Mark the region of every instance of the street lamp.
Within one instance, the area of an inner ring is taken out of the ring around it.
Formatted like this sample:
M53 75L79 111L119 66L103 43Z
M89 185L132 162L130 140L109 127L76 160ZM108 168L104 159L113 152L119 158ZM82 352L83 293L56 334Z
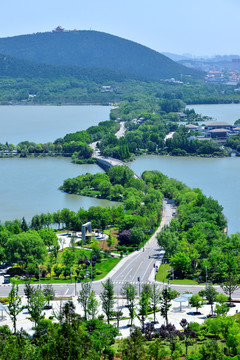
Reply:
M76 295L76 291L77 293L76 289L77 291L76 286L77 276L75 276L75 297Z
M41 289L40 276L41 275L40 272L40 264L39 267L39 289Z
M140 275L137 279L137 280L139 284L139 297L140 295L140 291L141 293L140 286L141 286L140 283Z
M164 260L162 260L163 268L163 286L164 284L164 262L165 264Z
M205 266L206 278L206 288L207 286L207 266Z

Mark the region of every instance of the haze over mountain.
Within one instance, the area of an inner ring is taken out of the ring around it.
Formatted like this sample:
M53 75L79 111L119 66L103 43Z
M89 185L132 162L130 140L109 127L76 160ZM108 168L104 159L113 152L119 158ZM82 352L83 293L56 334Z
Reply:
M56 65L76 66L109 69L137 75L143 78L157 80L172 77L179 78L183 75L190 75L196 78L202 77L202 73L184 66L176 63L167 57L149 48L134 42L115 36L106 33L95 31L67 31L65 32L50 32L4 38L0 38L0 53L35 62Z
M195 56L191 54L177 54L165 52L161 53L174 61L182 63L183 61L188 60L195 61L199 61L211 63L220 62L232 62L232 59L239 59L240 57L240 55L235 54L229 55L225 55L205 56Z

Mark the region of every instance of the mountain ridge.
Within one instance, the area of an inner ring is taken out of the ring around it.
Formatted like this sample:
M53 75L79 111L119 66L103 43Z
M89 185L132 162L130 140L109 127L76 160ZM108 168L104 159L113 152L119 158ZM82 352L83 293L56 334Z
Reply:
M185 75L190 75L196 78L202 78L202 73L178 64L160 53L145 46L129 40L113 35L92 30L78 30L80 31L52 32L39 33L28 35L22 35L4 38L0 38L0 53L29 61L54 65L77 66L108 69L136 75L147 79L154 80L165 79L171 77L179 78Z

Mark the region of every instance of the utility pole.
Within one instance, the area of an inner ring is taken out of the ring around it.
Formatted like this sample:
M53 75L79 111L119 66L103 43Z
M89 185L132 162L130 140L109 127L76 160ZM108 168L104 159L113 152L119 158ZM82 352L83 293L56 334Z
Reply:
M77 276L75 276L75 297L76 295L76 286Z
M207 286L207 266L205 266L206 276L206 288Z
M139 283L139 298L140 296L140 291L141 293L140 284L141 286L140 281L140 275L137 279L137 280Z

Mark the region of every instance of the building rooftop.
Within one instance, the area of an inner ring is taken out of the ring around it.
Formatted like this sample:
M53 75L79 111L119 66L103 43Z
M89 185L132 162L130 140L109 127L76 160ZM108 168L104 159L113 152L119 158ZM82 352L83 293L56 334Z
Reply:
M218 129L214 129L207 131L210 133L220 133L223 132L221 133L226 132L230 132L230 130L224 128L220 128Z
M233 126L231 124L224 122L214 122L206 124L207 127L212 126L212 127L219 126Z
M192 124L188 124L185 126L189 129L196 129L199 127L197 126Z

